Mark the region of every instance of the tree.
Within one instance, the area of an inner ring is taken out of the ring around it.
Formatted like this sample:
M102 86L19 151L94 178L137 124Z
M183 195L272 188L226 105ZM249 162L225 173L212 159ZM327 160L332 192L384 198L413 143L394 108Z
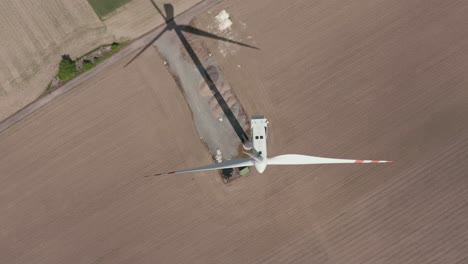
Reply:
M115 42L114 41L111 45L112 52L113 51L114 51L119 47L119 43Z
M76 67L76 63L72 60L68 54L64 54L66 55L62 55L62 59L59 65L59 67L58 78L63 81L69 80L70 79L75 75L77 71Z

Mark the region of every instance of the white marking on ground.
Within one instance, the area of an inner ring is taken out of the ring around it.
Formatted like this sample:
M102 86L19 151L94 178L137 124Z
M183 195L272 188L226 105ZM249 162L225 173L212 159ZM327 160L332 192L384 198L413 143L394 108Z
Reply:
M219 14L215 16L216 21L217 19L218 25L218 29L221 31L230 30L231 28L232 22L229 17L229 14L223 9Z

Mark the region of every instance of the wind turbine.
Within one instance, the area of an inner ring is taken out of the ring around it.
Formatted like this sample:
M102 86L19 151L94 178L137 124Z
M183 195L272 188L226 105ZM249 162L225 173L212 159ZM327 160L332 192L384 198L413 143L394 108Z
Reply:
M267 155L267 147L266 142L267 128L268 120L263 116L253 116L251 120L252 140L252 147L253 153L245 153L251 158L246 158L230 160L220 163L190 169L154 174L148 176L158 176L166 174L175 174L213 170L254 166L259 173L263 173L268 165L294 165L317 164L338 164L353 163L362 164L366 163L370 164L374 163L390 163L393 161L381 160L367 160L345 159L340 159L294 154L289 154L268 158Z

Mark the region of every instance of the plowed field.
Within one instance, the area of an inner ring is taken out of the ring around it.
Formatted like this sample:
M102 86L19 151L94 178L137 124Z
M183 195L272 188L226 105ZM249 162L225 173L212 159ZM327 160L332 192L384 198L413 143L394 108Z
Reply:
M0 263L225 263L465 263L468 259L468 121L468 58L467 45L468 3L464 1L293 1L224 1L200 19L198 26L208 26L220 9L228 9L239 39L250 39L260 50L239 49L234 52L220 52L216 42L208 41L234 91L249 114L265 114L269 120L269 155L292 153L344 158L396 160L394 164L378 164L268 167L264 174L252 173L225 186L213 172L144 179L145 174L201 165L212 161L194 130L190 112L181 94L152 47L126 68L121 68L131 56L56 100L0 134Z

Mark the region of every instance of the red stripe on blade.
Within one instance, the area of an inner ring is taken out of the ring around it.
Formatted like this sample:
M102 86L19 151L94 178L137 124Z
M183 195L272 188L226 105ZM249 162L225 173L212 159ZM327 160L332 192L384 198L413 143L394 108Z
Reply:
M356 160L355 163L363 163L365 161L363 160Z

